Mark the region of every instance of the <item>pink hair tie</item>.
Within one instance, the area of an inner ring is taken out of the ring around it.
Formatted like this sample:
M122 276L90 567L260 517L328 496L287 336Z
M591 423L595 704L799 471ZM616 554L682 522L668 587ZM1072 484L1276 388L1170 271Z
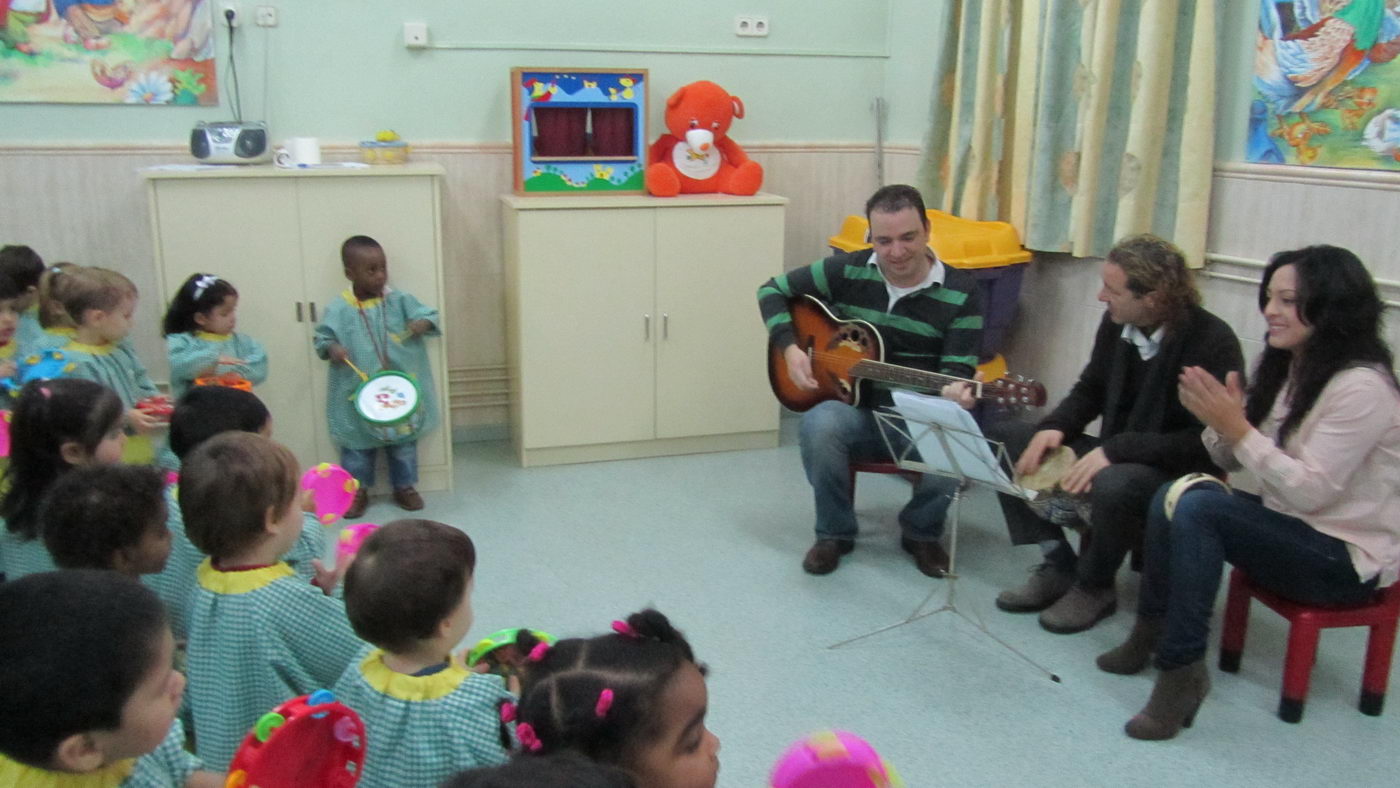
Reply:
M543 747L532 726L528 723L521 722L517 725L516 732L518 738L523 747L532 752L538 751Z
M508 701L501 705L499 710L500 714L500 718L503 723L508 723L516 720L517 710L516 704Z
M45 386L41 386L38 390L45 399L51 398L52 393L49 387Z
M613 704L614 698L614 691L608 688L604 688L600 693L595 708L595 715L599 718L604 718Z
M550 648L548 643L541 641L532 648L528 655L528 659L532 662L539 662L543 660Z
M627 622L620 620L614 620L611 625L614 632L625 637L633 639L641 639L641 635Z

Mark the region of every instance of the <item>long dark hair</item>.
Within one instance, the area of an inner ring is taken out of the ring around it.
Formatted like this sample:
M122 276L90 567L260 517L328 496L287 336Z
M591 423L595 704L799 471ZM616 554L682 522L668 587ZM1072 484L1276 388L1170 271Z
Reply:
M195 273L186 279L172 300L163 319L162 336L197 331L199 327L195 320L195 314L207 313L221 305L229 295L237 298L238 292L228 281L210 274Z
M1257 427L1268 415L1283 385L1291 382L1289 408L1279 430L1277 443L1281 446L1304 419L1331 378L1342 369L1361 365L1381 367L1400 391L1392 369L1393 355L1382 335L1382 304L1370 275L1359 258L1347 249L1324 244L1275 254L1264 271L1258 297L1261 313L1267 305L1269 285L1277 269L1292 264L1297 278L1297 307L1300 320L1312 328L1312 333L1301 346L1288 351L1267 345L1259 360L1246 399L1246 418Z
M124 414L122 402L114 391L101 384L85 379L33 380L22 389L12 413L10 465L5 472L6 492L0 502L0 515L5 518L7 528L27 540L39 537L38 511L43 495L55 480L72 466L63 458L61 447L66 442L76 442L90 455L107 434L121 425Z

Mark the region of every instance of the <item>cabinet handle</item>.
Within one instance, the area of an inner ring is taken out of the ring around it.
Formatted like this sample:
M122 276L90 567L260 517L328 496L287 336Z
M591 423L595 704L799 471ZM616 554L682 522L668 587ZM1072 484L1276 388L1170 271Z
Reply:
M644 341L649 341L650 339L651 314L644 314Z
M302 302L296 302L296 318L297 322L303 322L303 306Z
M669 313L663 313L662 318L662 336L663 340L669 338Z
M314 302L309 302L310 321L314 323L318 321L316 309L316 306Z

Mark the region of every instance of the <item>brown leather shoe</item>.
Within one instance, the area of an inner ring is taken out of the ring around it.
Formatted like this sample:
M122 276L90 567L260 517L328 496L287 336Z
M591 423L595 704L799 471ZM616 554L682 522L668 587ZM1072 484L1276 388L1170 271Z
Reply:
M361 517L364 513L368 504L368 496L367 491L364 487L360 487L357 491L351 505L346 511L343 516L347 519L353 519Z
M935 578L945 577L948 571L950 560L949 556L938 542L930 541L914 541L902 536L900 545L906 552L911 554L919 571L927 576Z
M802 563L803 569L810 574L823 575L831 573L838 567L841 555L849 554L854 548L854 542L850 540L826 539L819 539L806 554Z
M417 511L423 509L425 504L421 496L414 487L410 487L398 488L394 490L392 496L395 503L401 508L408 511Z

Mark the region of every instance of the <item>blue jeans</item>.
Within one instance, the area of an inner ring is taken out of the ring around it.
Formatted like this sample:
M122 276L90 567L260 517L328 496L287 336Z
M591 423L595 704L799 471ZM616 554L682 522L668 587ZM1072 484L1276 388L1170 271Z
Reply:
M416 447L416 441L383 446L388 460L390 479L394 490L415 486L418 481L418 463ZM362 449L352 449L341 447L341 466L358 480L366 490L376 482L376 461L378 448Z
M800 424L799 441L803 466L815 497L817 539L851 540L857 535L858 527L853 507L850 467L851 462L887 462L892 460L871 409L853 407L837 401L826 401L803 413ZM912 498L899 514L899 522L904 536L912 541L937 541L942 535L944 517L957 482L950 478L924 474L916 485ZM907 441L891 432L890 437L896 451L900 451Z
M1191 489L1179 499L1173 518L1168 521L1163 505L1169 484L1163 486L1152 501L1145 539L1145 561L1138 615L1166 620L1156 659L1158 668L1169 669L1190 664L1205 657L1211 615L1226 561L1242 569L1260 586L1293 600L1309 604L1352 604L1367 601L1377 588L1377 577L1362 583L1356 573L1344 541L1320 532L1302 520L1264 507L1257 496L1214 489Z

